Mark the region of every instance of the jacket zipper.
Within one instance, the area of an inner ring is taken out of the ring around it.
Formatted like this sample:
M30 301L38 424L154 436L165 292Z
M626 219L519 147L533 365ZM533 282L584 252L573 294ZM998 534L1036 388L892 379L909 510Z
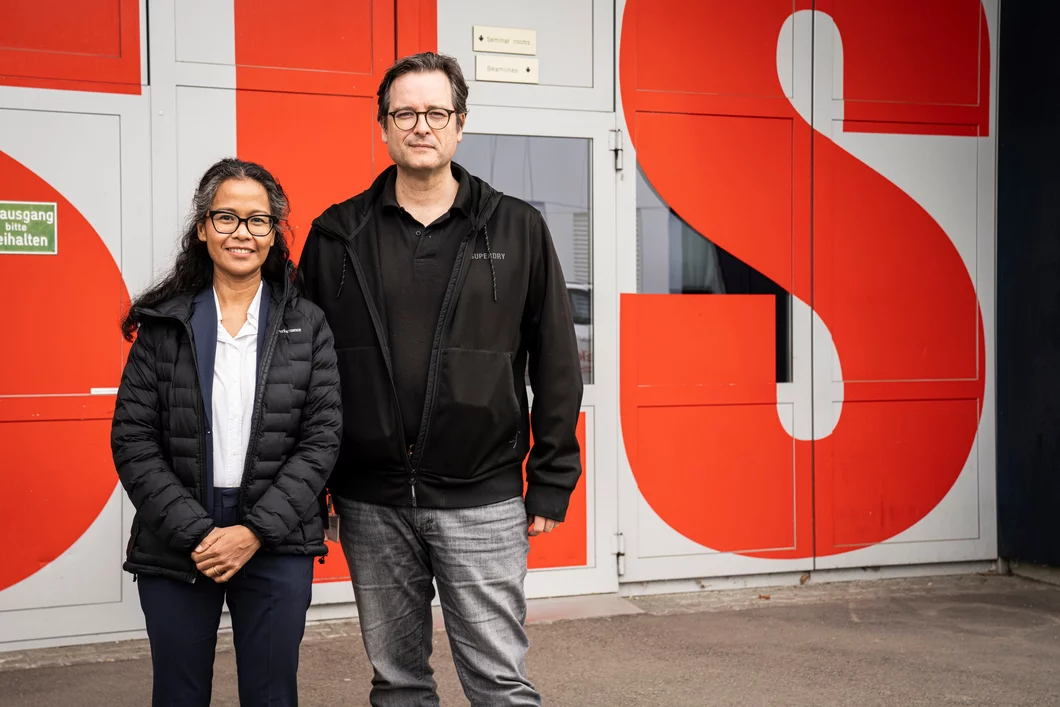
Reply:
M258 373L250 436L246 452L237 501L240 521L243 519L243 506L246 490L248 485L251 462L257 450L257 439L260 426L262 411L262 404L268 372L271 366L271 361L280 328L282 324L290 288L290 279L292 264L288 260L283 295L279 305L279 310L268 332L266 347Z
M441 356L441 343L444 332L450 322L454 298L462 289L464 278L473 253L473 247L467 248L474 240L478 232L485 224L485 220L480 224L473 222L471 231L465 236L457 255L456 264L448 286L432 345L432 354L426 387L428 391L417 439L415 453L412 463L414 468L418 468L432 419L433 407L437 398L438 381L437 370ZM480 216L489 212L489 205L496 193L491 189L484 195L483 208L479 213Z
M205 506L206 500L206 458L207 454L206 447L207 442L206 437L204 408L205 402L202 396L202 387L199 375L197 355L192 328L190 322L181 320L187 333L191 350L193 366L196 378L196 387L198 403L196 414L199 440L199 458L198 491L200 504ZM207 513L212 512L207 508Z
M473 224L471 232L465 236L458 251L455 266L448 285L434 336L426 386L428 393L425 399L424 409L414 450L410 447L410 459L414 470L418 469L430 424L433 407L437 397L438 380L437 371L440 362L442 339L453 309L453 303L473 250L467 247L479 230Z

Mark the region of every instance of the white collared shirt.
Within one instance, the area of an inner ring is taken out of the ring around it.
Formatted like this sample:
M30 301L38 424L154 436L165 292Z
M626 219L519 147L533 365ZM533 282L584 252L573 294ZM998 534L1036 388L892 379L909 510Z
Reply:
M257 341L259 309L262 295L262 285L260 285L247 313L247 319L235 337L231 336L223 325L220 305L215 289L214 298L217 315L217 342L215 355L212 397L213 480L214 487L229 488L240 487L251 430L257 372Z

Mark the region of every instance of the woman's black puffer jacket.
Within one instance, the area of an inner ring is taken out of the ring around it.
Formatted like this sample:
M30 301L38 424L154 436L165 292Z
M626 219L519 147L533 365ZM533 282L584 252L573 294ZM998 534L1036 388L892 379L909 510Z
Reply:
M190 553L215 525L205 506L209 454L212 458L212 442L206 434L206 421L191 323L195 297L182 295L140 313L140 326L121 379L112 426L112 451L119 478L136 509L124 569L135 574L160 575L192 582L198 574ZM259 552L307 555L325 555L324 532L327 519L324 488L338 454L342 425L340 385L332 334L320 309L295 293L289 281L268 286L269 308L258 373L253 419L240 495L240 522L250 528L263 543Z

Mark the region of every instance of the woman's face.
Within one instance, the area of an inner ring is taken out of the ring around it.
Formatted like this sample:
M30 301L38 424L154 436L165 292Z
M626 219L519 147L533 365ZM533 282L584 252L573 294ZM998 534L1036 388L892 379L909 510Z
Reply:
M212 202L206 218L198 227L198 238L207 244L209 254L214 264L215 275L220 274L232 280L239 281L257 278L275 238L275 221L271 213L267 192L261 184L251 179L229 179L220 186Z

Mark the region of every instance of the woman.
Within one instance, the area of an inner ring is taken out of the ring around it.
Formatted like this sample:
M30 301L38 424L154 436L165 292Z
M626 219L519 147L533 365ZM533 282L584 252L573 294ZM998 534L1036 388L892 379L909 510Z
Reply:
M288 245L288 199L279 183L260 165L228 158L207 169L196 191L192 212L172 273L134 302L121 328L132 344L118 394L112 429L112 451L120 480L136 509L124 568L135 575L153 655L153 705L209 705L217 628L226 599L232 616L241 705L297 705L296 666L311 594L313 556L326 555L324 487L337 456L341 429L339 382L332 335L321 311L293 290Z

